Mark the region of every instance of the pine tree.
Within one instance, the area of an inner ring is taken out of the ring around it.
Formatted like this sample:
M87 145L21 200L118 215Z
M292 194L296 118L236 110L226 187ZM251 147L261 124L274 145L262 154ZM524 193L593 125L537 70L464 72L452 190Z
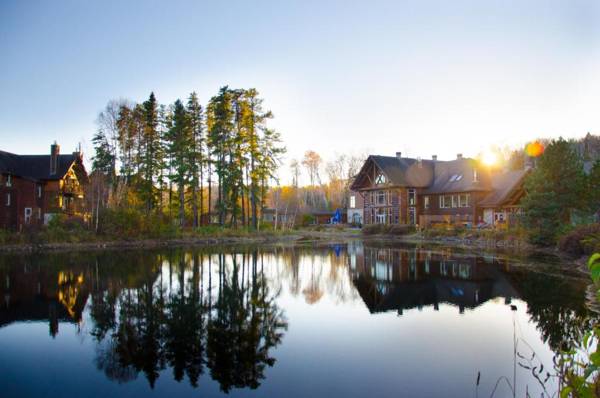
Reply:
M193 226L198 228L199 222L199 216L197 194L200 193L200 213L202 213L203 205L203 188L202 184L203 174L203 153L204 137L203 114L203 110L198 100L197 94L194 91L189 98L187 106L187 111L189 115L190 127L192 136L191 141L189 157L189 161L191 176L192 206L193 218Z
M163 158L161 140L158 128L159 124L158 105L153 92L151 93L148 100L143 103L143 125L141 143L142 153L140 157L142 170L141 174L142 182L140 187L141 195L146 205L147 212L152 211L156 204L155 185L155 181L160 173Z
M192 130L190 124L190 116L181 101L177 100L173 106L172 124L170 129L167 134L168 150L173 173L170 177L178 186L179 208L179 223L182 227L185 222L185 187L189 180L191 168L189 163L190 153L190 149L193 139Z

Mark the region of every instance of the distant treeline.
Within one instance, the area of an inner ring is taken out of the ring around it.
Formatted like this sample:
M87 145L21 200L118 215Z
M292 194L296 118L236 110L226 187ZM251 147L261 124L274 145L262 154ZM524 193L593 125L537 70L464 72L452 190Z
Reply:
M267 126L267 121L274 116L270 111L263 109L263 102L256 89L232 89L223 86L205 107L201 105L195 92L191 93L186 103L179 100L167 106L158 103L153 92L144 103L133 103L122 100L111 100L97 118L98 130L93 138L94 152L90 188L87 196L92 212L92 221L97 230L103 212L121 208L134 209L143 214L177 219L180 226L184 226L188 218L194 228L213 217L221 225L234 226L243 225L257 227L259 210L264 204L269 181L273 179L285 149L281 143L279 134Z

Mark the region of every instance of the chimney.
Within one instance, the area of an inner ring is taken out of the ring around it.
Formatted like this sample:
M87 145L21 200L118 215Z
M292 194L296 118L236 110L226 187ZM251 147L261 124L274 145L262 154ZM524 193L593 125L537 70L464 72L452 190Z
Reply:
M456 158L458 159L456 160L459 160L463 158L463 157L462 153L458 153Z
M60 147L55 140L54 142L51 146L50 157L50 175L52 175L56 174L57 170L58 163L58 159L60 152Z
M399 159L401 159L401 152L396 152L396 157Z
M437 155L432 155L432 159L433 161L437 161Z

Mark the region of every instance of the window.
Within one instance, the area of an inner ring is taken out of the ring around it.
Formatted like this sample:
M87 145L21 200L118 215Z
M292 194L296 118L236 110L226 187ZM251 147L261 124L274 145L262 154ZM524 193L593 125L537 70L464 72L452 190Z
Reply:
M386 191L378 191L377 194L377 204L382 205L386 204Z
M459 206L462 207L469 207L469 203L470 195L468 194L461 194L459 197Z
M6 185L7 187L11 187L12 185L12 179L10 174L8 174L7 177Z
M381 208L377 210L376 219L376 223L381 224L386 224L387 216L387 209L383 208Z
M355 195L351 195L353 196L350 196L350 208L355 208L356 206L356 199Z
M32 212L32 208L27 207L27 208L24 209L24 215L25 223L28 224L30 223Z
M39 185L37 187L38 198L41 198L42 196L42 187L43 186Z
M451 195L440 195L440 208L451 208L453 204L453 196Z
M8 193L6 195L6 206L10 206L11 204L11 195L12 194Z
M42 219L42 210L39 206L37 209L37 219L40 220Z
M458 207L458 200L457 196L453 195L451 197L451 204L452 208L454 208Z
M386 179L384 175L380 173L381 174L378 174L375 180L375 184L378 185L384 184L386 183Z
M430 207L429 200L429 196L424 196L423 199L424 207L425 209L429 209Z
M415 189L409 189L408 192L408 202L409 206L415 206L416 202L416 193Z

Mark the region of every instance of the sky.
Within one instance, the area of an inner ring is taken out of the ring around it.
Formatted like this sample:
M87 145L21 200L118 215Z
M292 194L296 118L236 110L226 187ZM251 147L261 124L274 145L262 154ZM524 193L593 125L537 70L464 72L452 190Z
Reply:
M400 1L134 1L34 1L0 0L0 149L17 153L46 153L55 139L64 151L72 151L81 141L86 157L92 154L91 138L96 129L96 117L110 99L124 98L141 102L154 90L159 102L167 104L196 91L205 104L224 84L234 88L257 88L276 117L270 125L280 132L288 150L285 163L312 148L328 160L341 153L394 155L398 151L413 157L452 159L459 153L472 157L492 146L518 146L538 137L581 137L588 132L600 134L600 1L532 1Z

